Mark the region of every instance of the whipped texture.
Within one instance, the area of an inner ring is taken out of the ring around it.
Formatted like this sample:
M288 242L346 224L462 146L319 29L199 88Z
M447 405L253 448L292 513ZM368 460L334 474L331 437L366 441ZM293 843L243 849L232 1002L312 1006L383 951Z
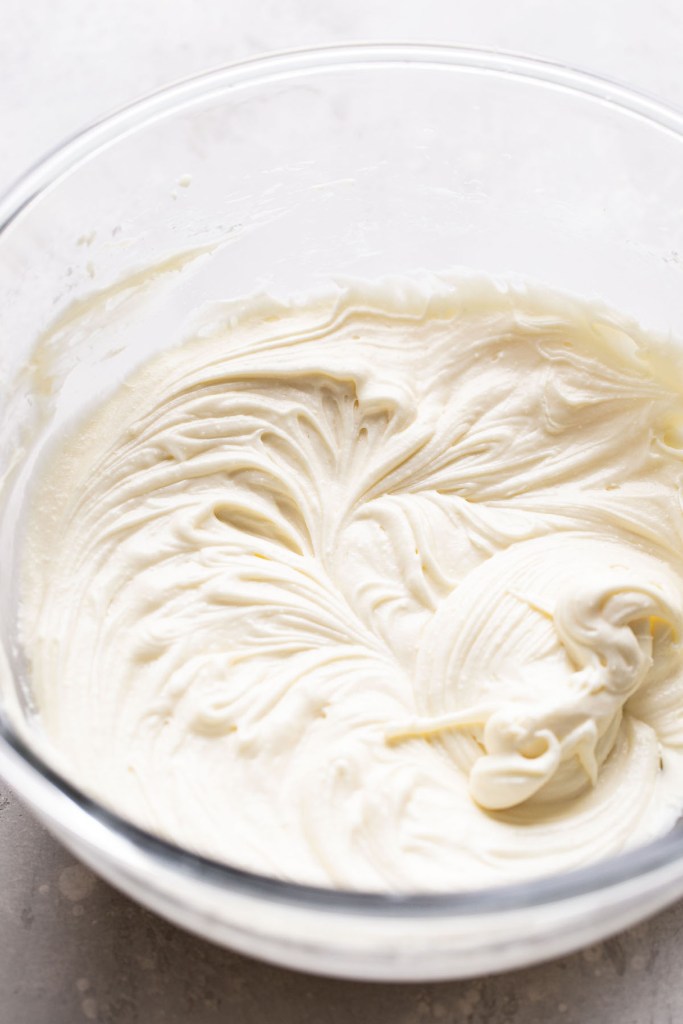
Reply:
M90 793L136 822L184 846L255 871L314 884L381 890L461 889L526 878L581 865L670 829L683 806L683 436L683 381L677 362L628 321L598 306L508 280L424 275L345 284L289 304L264 297L212 307L189 341L148 362L53 447L40 468L30 501L23 559L22 630L42 727L69 775Z

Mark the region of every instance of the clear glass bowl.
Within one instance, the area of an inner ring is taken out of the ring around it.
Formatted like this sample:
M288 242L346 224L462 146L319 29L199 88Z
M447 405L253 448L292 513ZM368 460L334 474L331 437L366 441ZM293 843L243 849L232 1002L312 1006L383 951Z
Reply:
M210 939L288 966L351 977L401 980L461 977L519 966L568 951L625 927L683 894L683 834L677 830L650 845L567 874L497 889L430 896L360 894L311 888L258 876L195 856L132 826L87 797L47 764L31 713L30 678L16 638L17 554L24 496L36 454L54 432L144 358L183 337L193 310L203 302L242 296L261 288L289 295L331 278L463 266L487 272L518 272L559 288L604 300L650 327L683 340L683 116L620 86L560 67L519 57L461 49L388 45L339 48L269 57L216 71L147 98L72 139L35 168L0 202L0 307L2 319L0 441L0 479L4 480L0 526L0 598L3 663L0 770L21 797L68 847L112 883L165 916Z

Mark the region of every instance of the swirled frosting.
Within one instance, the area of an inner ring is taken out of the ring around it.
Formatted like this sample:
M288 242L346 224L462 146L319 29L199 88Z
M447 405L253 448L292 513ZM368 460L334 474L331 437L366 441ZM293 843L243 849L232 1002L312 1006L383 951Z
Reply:
M254 870L295 880L353 888L425 890L486 885L577 866L666 831L683 807L683 513L681 504L683 391L678 365L632 324L599 307L524 285L478 278L421 276L341 285L310 299L282 303L262 297L209 309L190 341L149 362L50 450L33 491L23 562L22 628L43 728L70 773L84 788L137 822L186 846Z

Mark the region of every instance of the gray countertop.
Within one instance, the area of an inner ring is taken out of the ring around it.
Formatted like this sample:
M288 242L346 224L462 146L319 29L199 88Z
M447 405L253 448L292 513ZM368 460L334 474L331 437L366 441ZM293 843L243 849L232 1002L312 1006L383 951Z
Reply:
M397 985L345 982L300 974L259 963L190 936L133 903L100 880L49 837L6 789L0 791L0 1024L72 1024L90 1020L108 1024L356 1024L664 1024L683 1021L683 987L680 969L683 904L607 942L549 964L498 976L454 983Z
M552 1024L666 1024L683 1020L679 935L683 930L683 904L599 946L538 968L461 983L404 986L347 983L301 975L248 960L187 935L124 898L73 860L0 784L0 1024L74 1024L90 1020L106 1024L351 1024ZM213 66L269 50L346 41L392 39L508 48L558 60L627 81L683 107L683 7L678 0L514 0L229 0L0 0L0 188L58 140L110 109L173 80Z

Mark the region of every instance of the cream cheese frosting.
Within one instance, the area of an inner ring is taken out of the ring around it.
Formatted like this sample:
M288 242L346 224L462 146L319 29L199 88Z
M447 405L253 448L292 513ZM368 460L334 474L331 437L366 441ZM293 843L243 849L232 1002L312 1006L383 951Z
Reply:
M42 464L31 498L24 545L22 627L42 727L68 772L84 789L138 823L187 847L252 870L298 881L356 889L407 890L470 888L576 867L670 829L683 807L683 436L683 377L676 359L629 321L601 307L510 280L424 274L374 282L346 282L304 299L281 303L263 296L209 308L187 342L148 362L54 445Z

